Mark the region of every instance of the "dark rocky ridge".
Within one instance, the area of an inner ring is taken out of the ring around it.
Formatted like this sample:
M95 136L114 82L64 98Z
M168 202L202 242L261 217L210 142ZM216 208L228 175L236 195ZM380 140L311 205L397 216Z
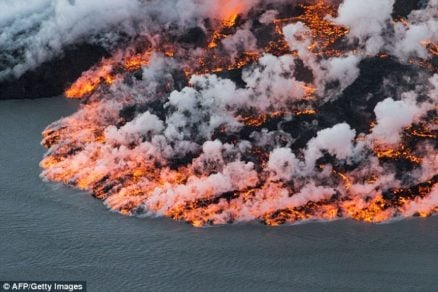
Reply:
M103 57L108 56L108 52L100 46L87 44L79 44L65 50L62 56L44 63L34 70L27 72L17 79L10 78L0 83L0 99L38 98L56 96L62 94L64 90L68 85L76 80L85 71L95 64Z
M416 10L421 8L427 4L427 1L421 0L396 0L396 1L394 5L394 10L392 15L395 19L399 18L406 17L412 12L410 11Z

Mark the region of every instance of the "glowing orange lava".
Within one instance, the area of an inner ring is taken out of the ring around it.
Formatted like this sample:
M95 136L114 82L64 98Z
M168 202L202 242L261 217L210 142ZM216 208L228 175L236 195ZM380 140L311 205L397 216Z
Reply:
M258 87L246 96L249 102L241 107L232 102L246 86L233 84L225 93L220 90L208 91L209 98L201 99L195 85L187 81L195 75L235 73L255 68L255 87L260 84L261 65L256 63L266 54L299 58L296 51L292 53L283 35L283 26L301 21L310 29L303 37L310 40L309 53L323 60L352 52L341 44L350 29L332 23L327 16L336 17L338 6L328 1L320 1L299 5L303 12L298 16L273 20L268 26L271 31L261 48L236 50L235 56L226 52L222 41L235 34L245 21L247 11L241 1L225 1L217 16L206 27L207 36L199 47L173 43L164 37L154 45L132 46L105 59L86 72L64 92L68 98L86 98L76 113L49 126L43 133L42 145L49 149L41 164L43 177L88 191L105 202L108 207L125 215L150 214L187 222L196 227L208 225L257 220L271 226L310 220L333 220L347 218L370 223L378 223L407 214L409 206L430 196L438 182L438 176L429 177L423 173L422 181L407 185L393 175L387 175L390 163L402 163L420 172L426 161L435 164L429 155L437 150L428 144L436 143L438 136L436 125L428 118L406 129L399 145L390 145L377 141L365 145L368 140L356 132L353 145L361 144L366 150L367 160L359 162L346 156L341 158L327 150L334 152L344 145L334 144L326 150L325 143L317 143L321 148L311 149L311 143L318 135L315 129L327 126L317 120L325 113L317 106L325 104L317 81L297 81L297 90L303 94L293 100L288 98L282 108L272 104L257 108ZM136 75L142 68L146 68L157 53L167 62L178 64L178 77L164 84L146 84L160 89L151 94L142 87L125 94L106 94L127 85L126 76ZM418 216L425 217L438 212L438 206L418 210ZM192 93L189 97L158 95L169 88L173 92ZM424 41L424 45L431 54L436 55L438 48L436 44ZM276 72L268 72L269 80L265 90L270 93L273 89L270 83ZM178 117L175 128L168 127L172 117ZM302 143L301 138L309 143L295 149L294 143ZM317 156L313 164L309 163L306 155ZM294 84L291 76L282 86ZM389 58L385 52L376 57ZM289 133L286 124L294 124ZM331 124L332 120L324 119L325 124ZM307 165L315 168L308 172ZM217 96L223 98L215 104ZM181 105L181 111L176 110L177 105Z

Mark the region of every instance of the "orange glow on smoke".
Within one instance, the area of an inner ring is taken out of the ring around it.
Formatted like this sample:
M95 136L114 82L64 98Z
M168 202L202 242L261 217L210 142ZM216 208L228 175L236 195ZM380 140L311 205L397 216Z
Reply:
M236 25L236 22L239 16L243 11L243 5L240 1L232 0L224 0L218 8L219 10L220 23L218 27L214 31L211 38L207 48L211 49L216 48L221 40L227 36L227 32Z
M220 2L219 12L219 16L221 20L222 25L228 27L230 27L234 26L237 19L238 15L244 12L244 8L245 8L241 0L224 0Z

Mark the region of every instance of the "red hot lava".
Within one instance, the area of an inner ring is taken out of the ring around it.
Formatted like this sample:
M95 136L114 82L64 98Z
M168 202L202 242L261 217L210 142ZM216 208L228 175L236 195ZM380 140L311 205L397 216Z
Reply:
M160 40L154 43L139 39L127 48L118 51L83 74L64 94L70 98L82 98L83 102L77 112L52 124L44 131L42 144L49 149L42 163L43 177L88 191L105 202L108 207L125 215L148 214L154 216L166 216L199 226L258 220L271 226L308 220L331 220L347 218L368 222L380 222L413 215L428 216L438 211L437 101L438 77L427 67L413 65L423 81L416 89L407 89L394 98L379 96L380 100L366 114L357 116L361 124L372 125L365 131L353 128L342 118L337 120L335 100L359 78L358 62L368 58L393 59L395 64L404 62L383 49L372 56L359 45L360 39L351 39L349 27L335 22L339 6L329 1L316 1L294 6L277 3L268 7L255 1L250 5L231 0L213 17L205 19L201 31L206 36L201 45L179 42L168 28L162 30ZM429 57L420 60L429 66L437 47L431 40L423 40L422 45L428 49ZM357 110L368 111L365 106Z

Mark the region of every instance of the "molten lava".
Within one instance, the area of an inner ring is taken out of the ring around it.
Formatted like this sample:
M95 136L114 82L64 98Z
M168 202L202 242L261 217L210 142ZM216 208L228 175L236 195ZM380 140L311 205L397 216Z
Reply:
M144 214L169 217L197 226L257 220L271 226L310 220L333 220L344 218L373 223L416 214L423 217L436 213L438 208L435 203L438 175L436 114L413 116L411 125L403 120L399 143L393 144L372 139L370 132L359 130L373 119L374 113L367 106L375 101L368 94L336 104L329 93L340 88L339 78L348 79L355 71L343 71L345 57L356 52L346 40L350 28L335 24L329 19L337 16L338 6L329 1L314 1L298 5L298 10L275 14L266 24L258 21L264 13L262 4L256 9L249 9L239 1L226 1L215 17L201 22L205 39L181 42L167 27L154 42L136 41L103 60L81 76L64 94L70 98L83 98L83 103L76 113L52 124L44 131L42 144L49 149L41 164L45 178L77 187L104 201L108 207L125 215ZM283 26L302 23L309 29L298 37L308 41L309 60L303 60L284 37ZM415 90L423 90L418 100L435 100L433 88L418 86ZM436 43L424 42L423 46L434 56L437 52ZM396 58L385 53L373 55L383 62ZM346 91L349 96L366 88L359 83L357 91ZM354 130L344 125L346 120L357 126ZM352 113L347 106L362 104ZM437 107L429 106L429 112L436 112ZM398 124L391 120L389 124L396 129ZM385 90L381 90L377 98L383 98ZM420 60L428 66L434 66L427 60Z
M67 89L65 93L66 97L71 98L80 98L91 93L95 91L101 83L105 84L110 85L116 80L116 76L112 75L113 66L113 62L108 59L104 59L101 63L94 68L86 72L74 83Z

